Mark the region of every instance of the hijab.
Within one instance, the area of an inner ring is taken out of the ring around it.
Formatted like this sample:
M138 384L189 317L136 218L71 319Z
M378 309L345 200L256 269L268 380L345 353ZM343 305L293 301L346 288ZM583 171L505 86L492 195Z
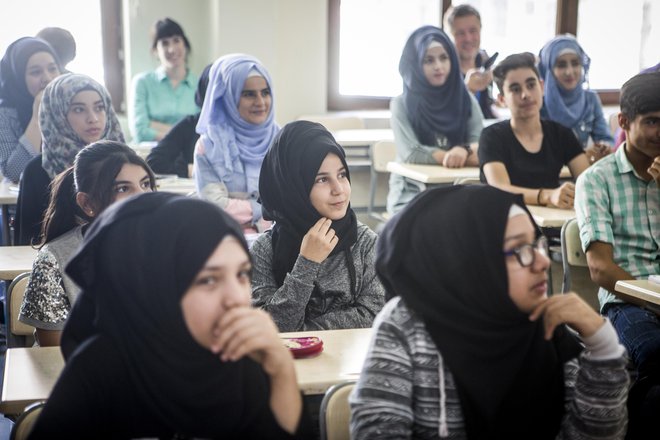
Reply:
M215 61L210 70L207 89L196 130L202 137L205 147L205 155L224 181L235 172L243 172L245 165L259 166L279 129L274 119L274 98L267 118L261 125L254 125L242 119L238 111L238 106L243 88L246 80L253 69L265 79L272 92L272 81L265 67L254 57L242 54L231 54L222 57Z
M145 193L115 204L104 211L89 228L81 248L67 267L67 272L82 289L81 297L94 303L94 315L72 312L69 320L93 321L96 333L110 338L117 354L128 367L130 381L127 385L137 396L139 406L163 427L188 436L217 437L219 433L234 433L243 429L268 402L269 390L265 374L259 365L246 358L236 362L224 362L195 341L187 328L180 303L183 296L206 261L225 236L234 236L247 254L247 246L239 225L218 207L201 200L165 193ZM78 350L84 350L86 344L80 344Z
M403 80L403 96L408 116L414 131L421 143L428 145L436 145L438 134L446 136L450 146L466 144L468 140L467 125L468 120L471 115L471 99L463 81L458 58L454 45L442 30L433 26L423 26L412 33L405 44L399 65L399 70ZM442 86L431 86L423 73L423 62L427 49L433 41L440 43L444 48L450 58L451 68L448 78Z
M299 254L303 237L321 216L311 203L310 193L320 166L328 154L337 154L346 170L347 176L350 182L350 175L344 151L325 127L317 123L306 121L295 121L286 125L274 140L272 148L266 155L262 164L259 182L260 200L265 219L276 221L272 231L273 259L273 269L278 286L282 285L287 273L291 271ZM355 288L354 266L350 254L350 247L357 241L357 218L349 204L346 214L342 219L332 222L332 227L340 239L330 255L334 255L345 251L350 272L352 274L351 287Z
M587 98L587 91L584 89L590 66L590 59L572 35L561 35L550 40L540 51L538 67L540 75L544 82L544 102L549 118L569 128L573 127L587 116L593 112L593 106ZM582 65L583 73L575 88L571 90L564 90L555 77L553 71L557 58L568 51L574 52L578 57Z
M43 142L42 147L42 166L51 179L72 165L76 155L87 144L73 129L66 118L71 103L76 94L82 91L89 90L97 92L104 104L106 115L106 123L100 138L124 143L124 138L120 124L112 106L111 97L105 88L93 79L85 75L77 74L65 74L56 78L45 88L39 113L39 119Z
M27 37L23 37L10 44L0 62L0 107L8 107L15 108L18 114L20 125L22 130L26 129L32 116L32 110L34 98L27 89L26 78L26 70L27 64L31 56L39 52L47 52L51 54L62 72L58 58L53 48L45 41L39 38Z
M389 296L399 296L421 319L455 380L469 438L556 438L564 411L563 363L579 354L579 345L563 326L557 328L551 341L545 341L543 320L532 321L515 306L508 293L508 277L503 250L505 229L510 209L515 203L527 212L521 196L508 193L490 186L458 186L430 189L417 197L400 213L388 222L378 240L376 270Z

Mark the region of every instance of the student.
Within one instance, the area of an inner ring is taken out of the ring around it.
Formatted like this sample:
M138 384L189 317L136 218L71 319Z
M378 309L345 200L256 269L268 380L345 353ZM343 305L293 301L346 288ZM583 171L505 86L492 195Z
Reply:
M567 165L573 177L577 178L589 165L588 160L575 136L571 130L555 122L541 119L540 110L543 100L543 83L536 68L534 55L530 53L521 53L508 56L492 71L499 90L498 101L511 109L511 119L496 123L484 129L479 142L479 159L481 166L481 181L507 191L523 195L526 204L548 206L565 209L573 208L574 192L574 184L570 182L560 184L559 177L562 166Z
M412 33L405 45L399 65L399 70L403 79L403 94L392 99L390 107L392 113L391 121L397 153L396 158L397 162L423 164L438 164L453 168L478 165L476 149L483 122L477 101L467 90L461 78L456 50L447 36L441 29L431 26L423 26ZM396 213L420 192L419 187L398 174L391 174L387 208L390 213Z
M30 161L25 169L20 183L15 224L16 244L29 245L39 240L39 234L44 213L48 204L50 182L60 173L72 165L77 153L85 146L101 139L123 142L124 138L119 122L112 106L110 95L103 86L88 76L77 74L66 74L57 78L45 88L39 112L39 124L42 141L42 153Z
M619 124L626 133L626 142L613 154L599 161L578 178L576 192L576 210L582 246L586 253L592 280L601 287L598 294L602 313L611 320L637 371L638 378L631 392L629 407L630 417L630 438L642 438L657 427L657 417L660 412L660 320L657 314L645 309L638 303L614 290L617 280L645 279L648 275L660 273L658 250L660 243L657 214L660 208L660 72L635 75L621 87Z
M176 174L180 177L190 177L192 166L194 159L194 150L196 143L199 138L196 128L199 118L199 113L187 116L180 120L156 146L151 149L147 158L147 162L154 172L162 174ZM202 107L208 84L211 65L210 63L203 71L200 76L195 97L195 102L198 107Z
M259 187L265 218L276 221L274 228L261 235L251 247L254 266L252 289L253 304L270 312L280 331L319 330L369 327L384 302L383 290L374 270L376 234L358 220L350 206L351 184L344 152L331 135L321 124L305 121L296 121L286 125L275 140L263 163Z
M70 310L78 295L80 289L64 272L64 268L81 243L88 226L100 213L113 203L138 193L155 190L155 177L142 158L137 155L134 150L119 142L99 141L84 148L76 157L74 165L57 176L53 182L49 205L44 215L39 252L33 266L19 314L19 320L36 328L35 334L38 344L42 346L59 345L61 332Z
M50 44L55 51L60 62L64 73L71 73L66 68L69 63L74 60L76 53L76 42L72 35L68 30L58 27L45 27L36 34L36 37L44 40Z
M547 271L549 264L547 244L520 197L485 185L459 186L430 189L411 202L399 215L388 222L379 238L376 267L390 299L375 321L372 341L359 379L351 397L351 439L389 438L533 439L578 438L623 439L626 428L626 400L629 382L624 348L620 345L611 324L574 293L547 296ZM579 334L584 348L566 328L565 324Z
M0 62L0 173L12 182L17 183L27 163L41 151L41 133L39 128L38 111L42 96L42 92L48 83L60 74L62 70L53 48L43 40L30 37L23 37L10 44Z
M187 65L188 56L191 50L191 46L180 25L168 17L155 22L152 29L152 52L157 54L160 64L156 70L140 74L133 79L132 86L131 101L129 105L129 125L134 142L159 141L167 134L174 124L186 116L197 113L199 109L195 103L194 97L198 79L189 69Z
M304 431L306 425L292 357L284 346L270 317L265 312L250 307L250 261L246 243L240 227L218 207L201 200L164 193L142 194L110 208L90 227L81 248L67 268L67 272L82 289L81 297L89 297L97 305L90 314L73 310L69 321L93 322L93 330L69 359L34 427L31 438L50 438L57 436L71 438L293 438L308 438Z
M541 117L558 122L564 126L573 130L585 151L591 164L610 153L614 142L609 126L603 114L602 104L596 92L586 88L589 71L590 59L574 37L568 34L558 36L547 42L540 52L538 67L540 75L544 82L544 104L541 110Z
M247 232L263 231L268 225L262 221L261 207L257 202L260 170L262 161L279 129L274 119L272 81L265 67L254 57L243 54L230 54L222 57L214 62L209 74L209 83L196 131L201 135L196 146L193 170L198 196L220 206L237 220Z
M480 13L472 5L462 4L448 9L445 15L447 26L453 38L460 63L460 68L466 86L471 93L475 95L478 102L484 118L489 119L497 118L492 107L494 102L492 96L492 73L490 69L481 69L489 57L486 51L480 49L481 27L482 27Z
M615 141L614 145L616 150L626 139L625 131L618 127L616 131ZM639 73L645 73L660 72L660 63L655 65L644 69Z

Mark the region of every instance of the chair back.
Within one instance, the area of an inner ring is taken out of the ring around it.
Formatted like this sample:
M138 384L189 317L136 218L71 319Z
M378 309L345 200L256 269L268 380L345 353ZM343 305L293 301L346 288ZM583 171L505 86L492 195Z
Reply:
M579 233L579 229L577 219L573 218L563 224L560 235L562 255L563 275L562 292L566 292L570 290L571 284L570 266L588 267L586 256L582 248Z
M381 222L385 222L389 217L387 212L379 213L375 212L375 200L378 183L378 173L388 173L387 167L387 163L396 159L396 147L393 141L378 141L370 147L369 151L371 167L370 170L370 183L369 198L367 210L369 216Z
M479 178L473 177L461 177L463 178L458 178L452 183L455 185L478 185L482 183Z
M353 129L365 129L365 124L363 119L357 116L335 116L331 114L326 114L324 115L303 115L297 118L299 120L306 120L319 123L325 127L328 131L332 131Z
M37 402L28 406L22 414L18 418L11 429L9 439L12 440L26 440L31 432L32 428L45 404L45 402Z
M335 385L326 392L322 400L320 408L320 436L321 440L350 440L350 408L348 400L349 396L355 385L355 381L347 381Z
M29 280L30 272L24 272L16 277L10 285L7 291L8 324L7 345L8 348L19 347L24 347L31 346L33 342L33 337L34 327L23 323L18 320L19 313L27 285Z

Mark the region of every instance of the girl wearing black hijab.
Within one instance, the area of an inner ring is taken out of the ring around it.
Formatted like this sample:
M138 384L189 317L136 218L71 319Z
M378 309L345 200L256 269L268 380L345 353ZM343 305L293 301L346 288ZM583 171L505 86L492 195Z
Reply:
M60 74L62 70L53 48L45 41L37 38L25 37L17 40L9 46L0 62L0 173L13 182L18 182L23 171L29 161L41 152L41 135L39 124L38 111L43 91L47 84Z
M405 45L400 61L399 70L403 80L403 94L392 99L390 105L392 126L397 153L396 161L404 163L442 165L446 167L456 168L479 165L476 149L483 125L482 112L476 99L467 89L463 81L456 49L450 39L441 29L431 26L423 26L412 33ZM406 181L402 176L392 174L390 178L390 191L388 197L388 212L397 212L404 206L420 191L418 186Z
M548 247L520 197L488 186L455 186L429 190L415 199L386 225L378 244L377 271L391 300L375 320L372 344L351 401L351 438L553 439L558 438L623 439L627 422L626 401L629 382L625 353L611 324L573 293L547 297ZM580 335L584 348L566 328L565 324Z
M376 276L374 265L376 234L358 221L350 205L350 176L344 152L331 135L321 124L305 121L297 121L286 125L275 139L273 145L265 157L260 171L259 190L264 218L275 221L275 226L258 238L251 248L254 265L252 285L253 303L271 313L281 332L369 327L385 301L382 286Z
M94 306L86 311L75 306L67 323L81 321L90 331L70 356L37 422L30 438L273 438L291 438L301 424L302 404L291 355L279 339L275 325L265 312L250 307L250 260L241 228L219 208L200 200L164 193L148 193L114 205L102 213L86 234L82 248L67 267L68 274L82 288L81 299ZM69 338L66 325L62 340Z

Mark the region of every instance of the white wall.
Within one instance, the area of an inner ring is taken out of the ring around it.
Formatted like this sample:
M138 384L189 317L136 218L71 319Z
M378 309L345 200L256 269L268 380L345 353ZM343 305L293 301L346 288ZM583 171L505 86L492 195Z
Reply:
M326 112L327 78L327 0L123 0L124 38L126 54L126 75L127 93L130 93L130 80L137 73L155 68L158 64L155 56L150 51L149 30L157 19L168 16L181 24L193 48L189 64L194 73L199 73L205 65L225 54L235 52L248 53L260 59L272 76L276 119L281 125L303 114Z

